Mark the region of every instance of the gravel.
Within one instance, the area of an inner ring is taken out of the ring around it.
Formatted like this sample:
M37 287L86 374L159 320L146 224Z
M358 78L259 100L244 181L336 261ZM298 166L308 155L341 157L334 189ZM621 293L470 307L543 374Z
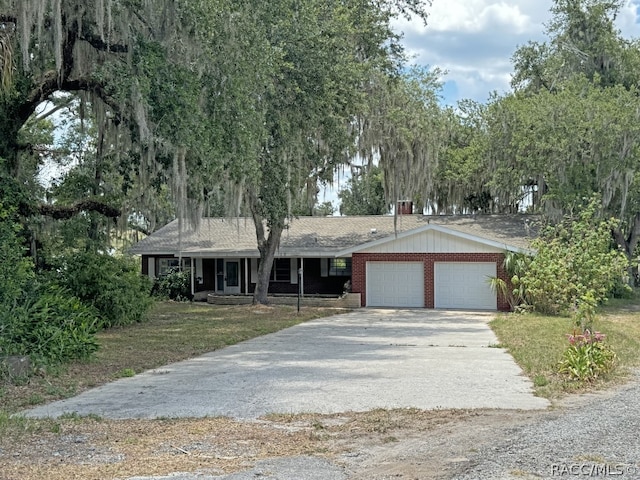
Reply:
M474 479L584 478L604 478L611 477L629 479L640 478L640 380L639 374L635 381L615 391L602 394L589 395L549 413L540 416L539 421L505 430L502 441L480 447L452 478L463 480Z
M477 417L472 416L434 430L408 436L393 443L375 446L369 450L364 446L333 460L307 456L268 459L257 463L254 468L226 476L203 476L191 473L183 476L157 477L153 480L326 480L415 480L436 479L458 480L592 478L640 479L640 371L631 383L610 391L583 395L573 395L550 411L480 411ZM149 480L153 477L137 477L128 480Z
M298 457L271 459L258 462L254 468L245 471L223 476L211 476L204 474L180 473L162 477L133 477L127 480L254 480L258 479L263 480L347 480L343 469L330 463L329 461L314 457L303 456Z

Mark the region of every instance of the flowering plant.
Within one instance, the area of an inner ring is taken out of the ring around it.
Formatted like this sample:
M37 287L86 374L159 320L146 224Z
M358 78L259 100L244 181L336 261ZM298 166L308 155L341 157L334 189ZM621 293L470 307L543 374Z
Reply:
M592 381L601 375L609 372L613 369L616 359L616 354L605 342L605 335L600 332L592 332L589 330L585 330L581 333L575 332L566 336L570 345L565 351L558 370L562 373L568 374L571 378L582 381Z
M567 334L568 341L572 345L579 345L589 343L600 342L604 341L606 335L602 333L597 331L592 333L588 330L585 330L585 332L581 334L577 334L574 330L574 334Z

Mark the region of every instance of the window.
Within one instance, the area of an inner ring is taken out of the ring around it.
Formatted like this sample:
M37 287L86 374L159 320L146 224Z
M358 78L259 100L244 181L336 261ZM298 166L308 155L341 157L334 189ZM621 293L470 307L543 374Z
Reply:
M329 258L329 265L328 276L351 276L351 258Z
M173 270L177 270L179 267L179 258L159 258L158 261L158 273L157 273L159 277L165 276ZM190 265L191 263L189 258L182 258L182 269L186 271L190 269Z
M291 282L291 263L292 259L286 258L274 258L273 264L270 276L270 281L275 282ZM252 264L252 269L255 268L254 272L251 277L252 278L251 282L254 283L257 278L257 273L260 263L260 259L257 259L255 267Z
M277 282L289 282L291 277L291 272L290 268L291 263L290 259L286 258L278 258L274 259L274 263L271 274L271 280Z

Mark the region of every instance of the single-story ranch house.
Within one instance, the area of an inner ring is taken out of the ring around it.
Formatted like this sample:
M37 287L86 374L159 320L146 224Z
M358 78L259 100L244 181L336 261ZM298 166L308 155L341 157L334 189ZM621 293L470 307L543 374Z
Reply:
M348 281L352 292L359 293L361 306L376 307L420 307L425 308L508 310L509 306L505 299L491 289L487 278L496 277L508 280L502 265L505 251L529 252L531 237L531 217L526 215L444 216L400 215L394 230L394 216L300 217L292 219L283 234L271 274L269 294L297 294L299 287L304 295L342 294ZM171 222L134 246L131 253L142 255L142 273L154 278L163 275L181 263L191 271L192 293L208 291L219 295L251 295L255 288L259 258L254 225L250 218L203 218L198 229L179 230L179 221Z

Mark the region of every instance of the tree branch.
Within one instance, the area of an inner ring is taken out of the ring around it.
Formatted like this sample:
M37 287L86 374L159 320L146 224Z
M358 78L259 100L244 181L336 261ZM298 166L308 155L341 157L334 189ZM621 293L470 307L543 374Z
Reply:
M253 191L248 188L246 192L249 208L255 225L257 241L260 252L265 248L266 242L266 236L264 226L263 219L259 212L260 208L260 201Z
M58 74L54 71L49 71L44 74L39 86L32 91L28 96L26 100L19 110L23 125L34 111L38 105L47 100L57 91L77 92L78 91L88 91L96 93L104 103L112 109L115 115L115 119L118 124L121 120L121 113L118 105L108 94L102 84L96 81L88 79L64 80L59 83Z
M4 14L0 14L0 23L8 23L17 24L17 17L15 16L8 15Z
M70 106L73 101L73 97L70 96L68 99L65 99L64 103L55 106L54 108L50 109L35 117L34 120L36 122L43 120L49 117L59 111Z
M63 206L55 204L43 204L38 207L38 212L42 215L51 217L55 219L69 219L82 212L90 211L99 213L109 218L114 219L119 218L121 214L120 210L95 200L83 200L73 205L67 206Z
M126 53L129 51L129 47L127 45L115 44L110 44L106 42L92 32L91 32L83 28L82 36L79 37L80 40L83 40L90 44L92 47L99 51L114 53Z
M630 230L629 235L627 239L627 245L628 255L632 256L636 249L640 238L640 214L636 214L634 217L630 226Z

